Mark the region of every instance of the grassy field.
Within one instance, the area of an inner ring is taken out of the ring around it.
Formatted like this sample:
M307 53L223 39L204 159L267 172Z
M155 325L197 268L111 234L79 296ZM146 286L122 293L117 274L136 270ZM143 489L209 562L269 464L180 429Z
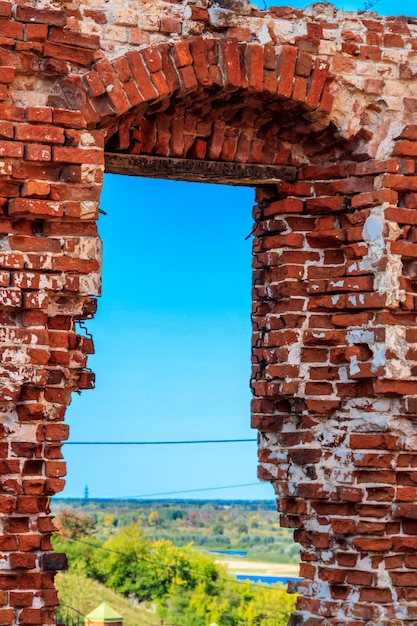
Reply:
M124 626L156 626L161 624L161 619L151 612L134 606L129 600L121 596L98 582L86 577L82 574L77 572L66 572L57 574L55 581L59 594L60 603L66 611L66 607L70 607L82 615L85 616L103 602L107 603L125 618L123 622ZM69 613L75 616L75 613L71 612Z

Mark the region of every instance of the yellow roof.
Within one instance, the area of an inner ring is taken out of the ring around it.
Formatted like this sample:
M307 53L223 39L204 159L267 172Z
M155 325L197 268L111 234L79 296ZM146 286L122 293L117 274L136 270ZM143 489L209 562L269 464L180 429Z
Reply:
M114 609L104 602L95 609L88 614L85 619L85 623L97 621L107 623L122 622L123 620L122 616L117 613Z

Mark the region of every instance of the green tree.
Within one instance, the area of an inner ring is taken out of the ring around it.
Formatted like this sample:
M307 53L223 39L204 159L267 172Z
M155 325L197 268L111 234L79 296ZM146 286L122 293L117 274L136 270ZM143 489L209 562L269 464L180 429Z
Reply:
M223 535L224 533L224 527L222 523L220 522L216 522L213 526L212 530L213 534L218 535Z
M81 572L103 583L109 588L127 597L134 595L138 600L155 602L160 616L169 623L176 626L206 626L213 623L223 626L241 626L271 617L276 618L276 626L285 626L294 607L295 600L280 586L268 588L247 584L240 584L228 577L225 569L214 562L212 557L194 551L190 545L180 548L165 540L152 541L145 536L137 524L130 524L102 543L96 537L85 540L71 540L58 536L54 538L54 547L67 552L71 572Z
M158 591L158 582L155 578L149 556L151 544L150 540L146 539L142 532L136 524L130 524L104 542L99 554L94 555L95 567L98 579L109 587L126 596L132 594L141 600L153 598Z
M249 622L255 622L270 617L275 617L276 623L283 626L287 624L291 613L295 611L296 596L288 594L282 585L275 585L268 588L259 585L254 588L253 595L251 599L246 605L241 613L243 620Z
M68 559L69 570L87 575L93 578L98 578L98 574L95 565L101 542L96 537L89 537L87 542L83 540L70 540L60 535L55 535L52 540L53 548L58 552L65 552Z

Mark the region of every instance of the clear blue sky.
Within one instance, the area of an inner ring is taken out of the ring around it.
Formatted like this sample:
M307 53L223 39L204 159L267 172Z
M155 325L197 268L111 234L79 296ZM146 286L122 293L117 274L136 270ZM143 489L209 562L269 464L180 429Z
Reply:
M101 205L107 215L100 217L100 233L104 244L103 293L95 320L86 323L94 338L97 353L89 358L89 366L96 372L96 389L74 396L66 417L71 429L70 441L143 441L233 438L254 438L256 433L250 429L250 341L251 241L245 239L252 229L251 212L255 196L252 189L143 179L106 175ZM256 483L257 451L254 443L184 446L87 446L65 445L63 449L68 466L67 485L60 497L82 497L87 484L90 497L123 497ZM180 494L172 497L256 499L274 498L272 486L261 483L248 487ZM375 7L381 15L410 14L412 9L406 0L380 0ZM344 2L337 6L346 10L362 10L363 2ZM295 2L292 6L303 7L305 2Z
M100 217L100 232L104 243L103 292L96 319L87 324L95 339L96 354L89 362L97 377L96 389L74 397L68 415L72 441L103 441L207 439L256 437L249 427L251 240L245 240L252 227L251 213L254 193L252 189L193 184L107 175L101 205L108 215ZM86 483L92 496L125 496L256 482L256 443L193 446L125 447L97 447L65 446L64 451L68 464L68 483L64 496L81 496ZM232 491L235 497L263 497L269 490L263 486ZM209 492L211 498L223 495Z

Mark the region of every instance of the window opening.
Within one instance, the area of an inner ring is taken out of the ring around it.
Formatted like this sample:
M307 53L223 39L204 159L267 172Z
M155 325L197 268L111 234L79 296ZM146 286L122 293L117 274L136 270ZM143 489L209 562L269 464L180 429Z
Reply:
M70 441L168 440L254 437L249 413L251 270L251 242L245 239L252 229L253 189L126 177L106 174L101 203L99 229L103 242L103 296L99 300L97 317L87 324L96 345L96 354L89 357L89 365L96 373L96 388L93 393L74 397L66 418L71 428ZM118 497L240 484L254 484L250 487L207 493L210 498L272 499L270 485L256 485L256 442L237 446L215 445L154 448L66 446L64 452L68 468L67 485L60 497L81 497L88 483L90 497Z

